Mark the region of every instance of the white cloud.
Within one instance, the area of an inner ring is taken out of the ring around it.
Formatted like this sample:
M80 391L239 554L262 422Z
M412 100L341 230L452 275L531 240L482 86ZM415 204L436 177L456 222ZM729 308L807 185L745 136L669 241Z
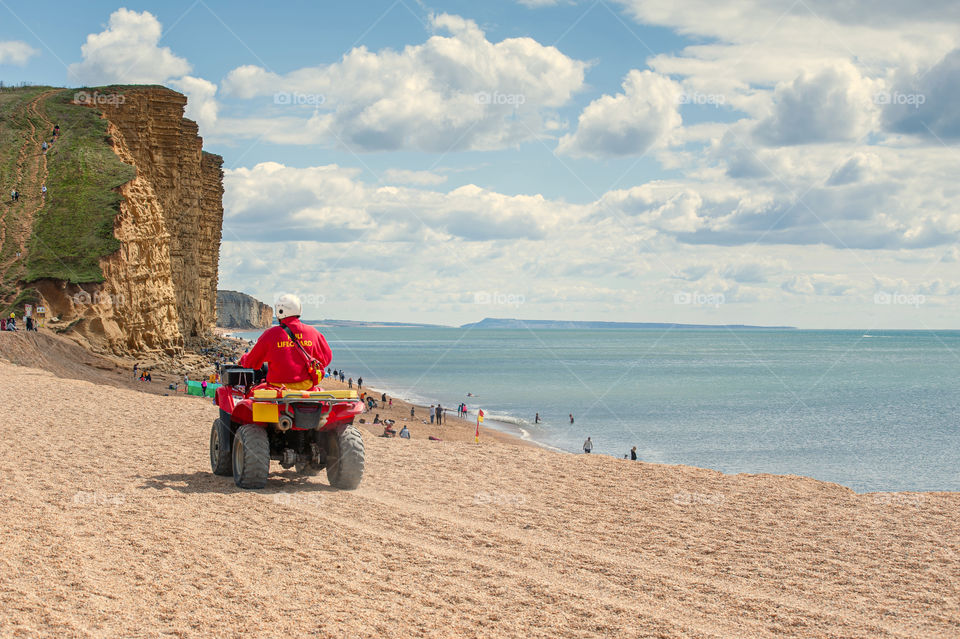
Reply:
M107 27L101 32L88 35L86 41L81 47L82 61L69 65L68 72L71 80L87 86L110 84L161 84L173 87L186 95L188 99L185 115L198 123L202 136L211 133L218 120L219 103L216 99L217 85L202 78L187 75L193 67L187 60L174 54L169 47L158 46L163 33L162 24L148 11L138 12L122 8L111 14Z
M788 292L799 295L842 296L858 289L858 283L852 281L844 275L834 275L818 273L796 275L782 283L781 288Z
M586 63L568 57L554 47L544 46L530 37L512 38L493 44L474 22L450 14L431 15L431 26L450 35L434 35L421 45L409 46L400 51L371 52L362 47L349 51L338 63L303 68L281 76L258 67L246 66L232 70L221 84L224 94L244 98L279 94L291 114L297 114L270 134L292 141L291 131L299 130L299 143L334 143L355 150L382 150L415 149L437 152L471 149L494 149L544 135L548 127L544 120L551 110L566 104L583 86ZM304 111L313 115L299 116Z
M934 66L919 73L906 75L895 84L892 90L878 95L885 104L883 117L886 127L893 132L916 134L926 137L941 138L949 140L960 139L960 52L959 48L953 50Z
M547 200L539 195L505 195L472 185L462 186L447 193L399 186L376 186L359 181L359 171L334 165L305 168L294 168L270 162L225 172L225 229L241 238L265 241L286 241L291 237L322 242L346 242L362 238L372 242L416 241L457 239L467 241L542 239L564 221L573 219L580 208ZM268 218L276 232L264 232L264 222Z
M387 169L382 176L382 181L387 183L396 184L409 184L425 186L429 186L441 184L447 181L447 176L429 171L421 171L401 169Z
M186 95L188 100L185 112L186 117L193 119L198 123L202 132L211 129L217 121L219 105L215 98L217 85L204 79L190 76L184 76L177 79L170 80L169 84Z
M682 90L680 85L668 78L652 72L631 70L622 83L623 91L615 96L605 95L591 102L580 115L576 131L563 137L557 148L557 152L577 156L617 156L642 154L662 140L682 123L678 108Z
M873 102L876 84L863 79L853 65L848 63L837 63L814 73L803 72L789 84L782 84L775 90L773 113L758 124L755 135L762 142L773 145L807 144L858 139L871 130L875 117L876 108Z
M881 171L881 159L876 153L857 152L840 166L833 170L826 183L829 186L840 186L870 180Z
M32 57L38 54L40 51L21 41L0 41L0 64L23 65Z
M150 84L163 83L173 77L181 76L190 72L191 66L185 59L177 56L167 47L158 46L162 33L162 27L159 21L147 11L141 13L122 8L111 14L107 28L102 32L88 35L81 49L83 61L69 65L70 80L89 86L116 83Z

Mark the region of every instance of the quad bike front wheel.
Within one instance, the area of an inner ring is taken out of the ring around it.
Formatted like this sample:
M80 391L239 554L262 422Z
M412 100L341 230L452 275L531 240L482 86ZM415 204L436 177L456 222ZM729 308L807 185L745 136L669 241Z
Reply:
M327 476L331 486L345 490L352 490L358 487L363 477L365 458L364 445L360 431L354 425L349 425L340 433L333 431L328 434L327 451Z
M270 462L269 442L265 429L252 424L246 424L239 427L234 438L233 451L233 474L236 485L241 488L252 489L260 489L266 485Z
M229 428L224 426L221 419L218 419L213 422L210 438L210 458L212 471L215 475L224 476L228 476L232 474L232 457L228 448L229 438Z

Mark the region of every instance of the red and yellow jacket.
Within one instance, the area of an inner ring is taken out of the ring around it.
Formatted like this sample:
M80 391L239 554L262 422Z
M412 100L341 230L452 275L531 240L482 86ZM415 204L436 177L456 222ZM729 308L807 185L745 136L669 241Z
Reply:
M265 361L268 365L267 382L276 385L312 381L308 372L308 358L291 339L282 326L273 326L262 334L253 348L240 359L240 365L246 368L259 369ZM305 351L318 360L317 370L320 375L332 360L331 350L324 337L313 327L300 322L299 317L290 317L280 321L290 329Z

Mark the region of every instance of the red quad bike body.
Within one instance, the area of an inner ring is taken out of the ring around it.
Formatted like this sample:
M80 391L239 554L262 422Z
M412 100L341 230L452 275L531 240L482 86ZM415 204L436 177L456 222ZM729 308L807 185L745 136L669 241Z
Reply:
M295 391L263 382L265 372L228 365L222 372L223 385L216 390L216 400L221 416L213 424L210 441L211 468L215 475L233 475L236 485L242 488L263 488L266 484L270 461L275 459L285 468L295 467L300 474L315 475L325 468L330 485L343 489L355 489L361 481L364 468L364 449L361 434L353 424L354 418L365 410L355 391L326 391L318 387L305 391Z

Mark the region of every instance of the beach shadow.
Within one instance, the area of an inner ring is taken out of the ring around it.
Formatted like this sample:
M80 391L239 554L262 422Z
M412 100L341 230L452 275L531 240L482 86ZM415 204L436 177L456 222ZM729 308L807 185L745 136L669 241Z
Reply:
M339 492L339 490L325 483L322 474L311 478L298 474L293 469L270 473L266 488L253 490L238 488L231 477L217 476L208 471L199 471L191 473L179 473L156 475L146 479L140 488L146 490L152 489L156 490L171 489L185 494L206 493L216 493L223 494L242 493L277 494L284 493Z

